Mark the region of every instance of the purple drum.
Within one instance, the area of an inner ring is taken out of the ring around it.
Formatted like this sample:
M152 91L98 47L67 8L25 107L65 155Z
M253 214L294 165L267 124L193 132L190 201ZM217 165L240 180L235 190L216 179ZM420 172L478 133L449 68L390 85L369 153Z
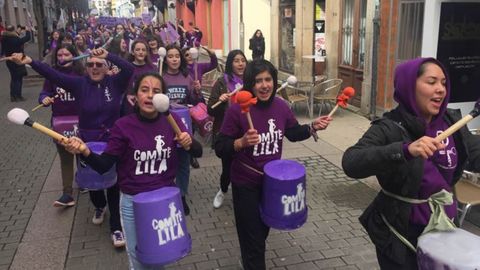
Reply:
M52 129L57 132L66 137L76 136L77 135L78 127L78 116L74 115L70 116L58 116L52 117Z
M164 187L159 189L147 192L140 193L134 196L133 203L137 240L136 253L139 261L144 264L149 265L165 265L176 261L186 256L191 250L191 238L187 230L181 199L180 190L176 187Z
M417 254L417 258L419 270L467 270L480 269L480 237L464 230L458 228L449 232L431 232L425 234L418 238Z
M170 112L172 112L178 116L184 124L186 126L187 130L191 135L192 133L192 120L190 114L189 108L185 106L177 104L171 104L170 108Z
M307 216L306 193L306 186L305 169L303 165L295 161L289 160L276 160L268 163L264 166L264 179L260 212L263 222L270 227L282 230L290 230L299 228L306 222Z
M83 162L80 158L77 158L77 170L75 175L75 179L78 186L80 188L91 190L100 190L108 188L114 185L117 181L116 166L114 165L110 170L103 174L100 174L94 170L89 166ZM102 154L106 147L106 142L87 142L86 144L91 151L97 154Z

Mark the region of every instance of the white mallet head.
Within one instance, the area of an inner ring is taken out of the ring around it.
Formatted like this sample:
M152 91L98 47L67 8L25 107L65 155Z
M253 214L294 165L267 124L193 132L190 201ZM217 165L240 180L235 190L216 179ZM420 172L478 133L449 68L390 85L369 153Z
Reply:
M166 55L166 49L163 47L161 47L158 49L158 53L161 58L164 58Z
M153 97L153 101L152 99L153 104L157 111L163 113L168 111L169 107L169 97L164 94L155 94Z
M30 117L29 116L28 112L22 109L18 108L13 108L15 109L10 110L7 115L8 120L16 124L20 125L24 125L26 120Z
M297 78L294 76L292 75L287 78L287 82L289 85L293 85L297 83Z
M199 55L198 49L193 47L189 49L190 54L193 60L194 58L194 60L198 59Z

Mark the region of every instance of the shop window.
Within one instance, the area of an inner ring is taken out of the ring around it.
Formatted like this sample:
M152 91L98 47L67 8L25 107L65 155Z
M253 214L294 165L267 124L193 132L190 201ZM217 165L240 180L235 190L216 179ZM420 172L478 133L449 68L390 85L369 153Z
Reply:
M280 0L280 16L279 51L279 69L290 73L294 73L295 55L295 0Z
M399 12L398 37L397 56L397 62L401 62L404 60L419 57L421 54L423 27L424 1L415 0L403 0L398 4L400 5Z

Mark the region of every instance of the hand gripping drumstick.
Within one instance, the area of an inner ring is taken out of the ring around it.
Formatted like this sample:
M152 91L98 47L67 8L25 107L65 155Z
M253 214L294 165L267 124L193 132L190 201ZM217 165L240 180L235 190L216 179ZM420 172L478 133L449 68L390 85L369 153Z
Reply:
M163 65L164 59L166 55L166 49L164 47L160 47L158 50L160 64L159 62L159 73L162 77L163 69Z
M170 114L169 109L169 97L163 94L155 94L152 101L154 106L158 112L165 114L167 118L167 120L173 129L178 138L182 132L179 127L172 115ZM191 148L186 146L185 150L189 150Z
M192 48L189 49L189 52L194 62L194 74L195 80L198 80L198 64L199 52L197 48L192 47Z
M68 138L34 121L30 118L28 113L24 110L19 108L14 108L8 112L7 117L11 122L20 125L24 125L29 126L36 129L41 132L53 138L58 141L68 142ZM83 152L86 148L86 146L82 145L79 150Z
M61 96L59 95L63 95L67 92L65 90L60 88L58 93L52 98L55 99L59 97ZM42 107L44 107L46 106L42 103L35 107L31 110L32 112L37 110L38 109Z
M435 138L436 141L441 142L464 126L470 121L474 118L480 115L480 100L477 100L474 106L474 109L468 114L458 121L436 137Z
M340 106L344 108L346 108L348 100L355 95L355 91L354 88L350 87L346 87L342 92L337 98L337 103L336 105L328 115L328 117L332 117L332 116L338 108Z
M239 85L235 90L229 93L228 92L229 96L235 95L234 94L237 92L243 89L243 85ZM217 101L214 105L213 104L211 108L213 109L220 105L223 102L219 100L220 101Z
M297 83L297 78L294 76L292 75L288 77L286 82L283 83L276 91L276 93L280 92L281 90L285 88L289 85L293 85Z
M253 98L252 94L248 91L239 91L237 95L235 97L234 102L239 104L241 108L241 112L245 114L246 114L250 129L254 129L253 124L249 110L251 105L253 105L257 103L257 97Z

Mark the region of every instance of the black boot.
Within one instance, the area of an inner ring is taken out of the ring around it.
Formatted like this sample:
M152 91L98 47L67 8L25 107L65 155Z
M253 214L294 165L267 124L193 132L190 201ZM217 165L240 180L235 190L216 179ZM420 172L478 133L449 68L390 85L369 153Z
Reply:
M190 156L190 165L194 168L196 169L200 167L200 166L197 159L194 157Z
M185 196L180 197L182 198L182 202L184 210L185 217L186 215L187 217L190 213L190 209L186 201L186 200Z

